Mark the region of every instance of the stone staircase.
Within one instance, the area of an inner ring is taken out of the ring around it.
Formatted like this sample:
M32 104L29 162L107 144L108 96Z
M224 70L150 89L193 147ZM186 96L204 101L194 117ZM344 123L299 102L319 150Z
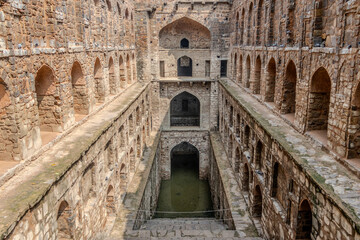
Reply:
M161 219L154 219L150 220L143 224L139 230L126 230L123 237L117 239L188 239L262 239L257 237L248 237L250 232L246 232L232 230L228 230L226 225L220 221L213 218L198 218L194 219L190 218L188 219L184 218L170 219L163 218ZM249 231L253 231L250 228Z

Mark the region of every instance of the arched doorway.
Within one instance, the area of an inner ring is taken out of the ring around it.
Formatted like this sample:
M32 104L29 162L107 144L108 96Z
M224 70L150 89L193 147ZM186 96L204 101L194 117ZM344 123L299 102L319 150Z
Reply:
M265 90L265 101L268 102L274 102L275 89L276 73L276 64L274 58L271 58L271 59L268 64L267 69L266 83Z
M310 205L308 201L309 200L303 200L299 207L297 221L296 235L296 239L309 240L311 239L312 223L312 213Z
M285 79L283 89L283 95L281 109L282 114L294 114L295 112L296 102L296 81L297 77L296 73L296 69L295 65L293 61L290 61L287 66L285 75Z
M213 212L202 212L205 211L209 211L213 209L211 198L210 188L207 180L200 180L199 177L200 154L198 149L193 145L188 142L182 142L171 149L170 153L171 167L171 175L170 180L166 180L162 181L158 203L156 217L163 217L167 218L178 217L208 217L213 216Z
M183 38L180 42L180 48L189 48L189 40L185 38Z
M69 205L66 201L62 201L60 205L58 210L57 219L57 239L66 240L74 239L74 237L71 226L74 224L71 220L74 219L73 216L72 212Z
M253 203L252 214L254 218L256 218L261 219L262 215L262 195L261 190L259 185L258 184L255 188L253 199Z
M182 76L191 77L192 75L192 60L191 58L187 56L184 56L179 58L177 64L178 76Z
M81 66L78 62L74 62L71 72L72 91L73 97L73 102L75 114L84 114L84 115L88 114L86 86L83 72Z
M53 132L57 131L61 132L61 127L60 112L56 110L58 106L55 94L56 96L56 88L55 77L53 71L48 66L44 66L39 69L35 78L35 85L39 116L40 124L40 130L45 131Z
M255 69L255 77L253 87L253 93L256 94L260 94L261 82L261 70L262 66L261 65L261 60L259 55L256 60Z
M314 74L312 78L310 88L308 113L307 126L307 131L315 131L312 134L325 144L327 144L327 136L328 120L330 104L331 81L328 72L321 66Z
M187 92L183 92L172 99L170 105L170 126L200 126L200 102L197 97Z
M94 69L95 90L95 95L96 101L100 103L105 101L105 87L103 81L103 72L101 64L99 58L97 58L95 62Z
M108 66L109 76L109 82L110 94L112 95L116 94L117 90L116 81L115 75L114 62L112 57L110 57Z

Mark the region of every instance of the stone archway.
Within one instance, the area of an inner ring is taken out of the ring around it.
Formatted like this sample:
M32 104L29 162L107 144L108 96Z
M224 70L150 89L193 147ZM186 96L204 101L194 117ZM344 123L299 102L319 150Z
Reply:
M307 240L313 239L311 238L312 226L312 214L311 207L308 201L309 200L303 200L300 205L299 207L297 220L296 235L296 239Z
M57 219L57 239L63 240L67 240L74 239L73 230L72 232L72 227L74 223L72 222L73 216L72 211L69 205L66 201L62 201L60 205L58 210Z
M191 77L192 75L192 59L190 57L186 56L183 56L179 58L177 62L177 68L178 76L183 77Z
M199 99L195 96L185 91L179 94L172 99L170 105L170 126L200 126L200 103Z

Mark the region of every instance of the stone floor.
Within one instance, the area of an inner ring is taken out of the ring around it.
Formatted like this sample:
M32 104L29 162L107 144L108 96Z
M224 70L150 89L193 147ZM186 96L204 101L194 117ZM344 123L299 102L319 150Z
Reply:
M243 232L239 231L232 230L228 230L226 225L220 221L212 218L187 218L169 219L164 218L160 219L155 219L149 220L144 224L142 225L140 230L127 230L124 237L118 239L230 239L262 239L255 237L247 237ZM112 236L111 239L115 239Z
M360 179L331 155L322 150L314 144L312 140L298 132L282 119L280 118L269 109L258 101L244 90L231 81L221 81L221 84L245 107L268 132L290 152L294 159L306 167L309 175L322 186L335 202L350 213L354 213L357 217L356 221L359 221L360 215ZM315 175L324 180L324 183L317 181Z

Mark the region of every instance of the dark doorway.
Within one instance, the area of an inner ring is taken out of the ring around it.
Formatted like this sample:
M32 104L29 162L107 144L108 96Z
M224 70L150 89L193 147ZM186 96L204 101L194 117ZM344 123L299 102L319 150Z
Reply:
M181 48L189 48L189 40L188 40L185 38L181 40L180 45Z
M213 205L211 199L211 194L209 185L207 181L199 179L199 152L196 147L187 142L182 142L173 148L170 153L171 161L171 176L170 180L162 180L157 209L155 216L159 218L195 217L213 217Z
M170 125L173 126L200 126L200 103L198 99L193 95L187 92L184 92L180 94L173 98L170 104Z
M220 72L221 70L220 75L222 77L226 77L227 75L227 60L221 60L221 67Z
M184 56L178 59L178 76L186 76L191 77L192 75L192 59L186 56Z
M304 200L301 204L299 208L297 222L296 239L300 239L304 240L307 239L311 240L312 220L312 213L310 205L308 201Z

